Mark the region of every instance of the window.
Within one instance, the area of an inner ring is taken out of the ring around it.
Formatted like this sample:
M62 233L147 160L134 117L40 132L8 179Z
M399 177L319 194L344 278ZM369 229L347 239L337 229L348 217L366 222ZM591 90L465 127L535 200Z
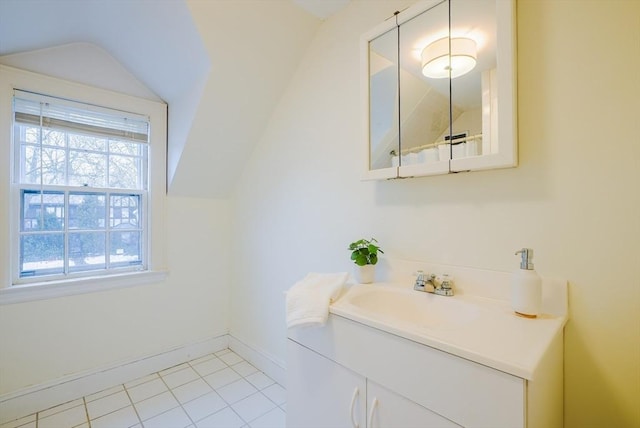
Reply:
M18 279L35 278L64 278L90 273L145 269L146 263L149 120L144 117L32 93L16 90L14 97L14 182L18 188L20 216L17 233Z
M166 278L165 242L167 105L162 102L135 97L5 66L0 64L0 243L0 305L159 282Z

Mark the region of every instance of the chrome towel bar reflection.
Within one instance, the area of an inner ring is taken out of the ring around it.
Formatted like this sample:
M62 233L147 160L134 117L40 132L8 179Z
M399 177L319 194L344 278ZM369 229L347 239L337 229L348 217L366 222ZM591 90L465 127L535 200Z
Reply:
M414 147L403 149L401 150L401 154L415 153L425 149L439 147L437 146L448 144L456 144L463 143L469 141L482 140L482 134L476 134L476 135L454 138L450 140L444 140L436 142ZM396 150L392 150L389 155L395 156L397 155Z

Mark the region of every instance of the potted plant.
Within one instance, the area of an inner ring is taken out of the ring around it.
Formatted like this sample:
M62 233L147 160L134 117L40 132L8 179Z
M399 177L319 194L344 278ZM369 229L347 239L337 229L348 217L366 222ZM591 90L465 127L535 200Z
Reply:
M374 237L370 239L361 239L351 243L348 248L351 252L351 260L356 264L355 273L356 281L360 283L371 283L374 281L375 273L375 266L378 261L378 253L385 253L377 244L376 246L377 241Z

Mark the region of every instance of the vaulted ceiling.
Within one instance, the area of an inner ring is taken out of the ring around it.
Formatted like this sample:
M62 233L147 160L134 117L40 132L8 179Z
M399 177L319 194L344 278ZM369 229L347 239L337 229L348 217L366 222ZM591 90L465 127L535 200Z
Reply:
M170 193L189 196L220 198L230 194L248 156L261 135L274 108L322 19L344 6L348 0L281 0L277 1L245 0L223 1L185 0L168 1L136 0L113 2L102 0L60 0L52 1L24 0L1 0L0 5L0 63L152 99L161 99L169 104L169 125L168 172Z

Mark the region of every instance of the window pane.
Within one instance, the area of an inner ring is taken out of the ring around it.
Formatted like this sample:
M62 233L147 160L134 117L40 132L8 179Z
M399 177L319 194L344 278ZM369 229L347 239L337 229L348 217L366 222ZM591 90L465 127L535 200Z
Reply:
M105 249L106 243L106 232L84 232L79 233L69 233L69 268L70 272L86 270L101 269L106 269Z
M39 184L42 177L42 184L61 185L65 185L66 152L64 148L64 134L58 131L44 130L43 135L42 148L39 141L40 132L39 128L27 126L16 126L17 137L21 142L20 152L21 154L21 161L20 182L31 184Z
M69 176L69 185L74 186L81 186L102 187L106 187L106 155L88 152L73 150L69 150L69 163L70 167Z
M17 143L37 144L40 145L40 128L23 124L15 124L14 129L14 138Z
M39 144L40 140L40 128L28 126L21 126L22 137L22 141L26 143Z
M22 196L21 214L22 218L21 227L21 231L30 231L45 230L49 231L62 230L64 226L64 193L60 192L47 192L41 193L37 191L23 191Z
M60 147L65 147L65 132L49 129L43 129L43 139L42 144L44 145Z
M122 154L127 155L138 156L142 156L141 149L141 144L137 143L128 142L115 140L110 140L109 145L109 149L111 153Z
M106 195L103 193L86 193L72 192L69 196L69 229L80 230L89 230L104 229L106 224Z
M20 277L64 273L64 237L62 233L51 233L47 234L31 234L21 236L20 249Z
M141 244L141 232L117 231L111 232L110 249L110 262L111 266L119 266L138 265L142 263Z
M114 229L137 229L141 228L140 223L140 195L111 195L110 214L110 227Z
M113 188L140 189L142 188L140 179L141 175L141 158L135 157L110 155L109 174L109 186Z
M40 184L40 148L36 146L26 145L21 146L21 161L20 182L28 184Z
M74 134L69 134L69 147L72 149L76 149L106 152L106 139L98 137Z
M66 152L64 149L42 148L42 179L44 185L65 185L66 156Z

